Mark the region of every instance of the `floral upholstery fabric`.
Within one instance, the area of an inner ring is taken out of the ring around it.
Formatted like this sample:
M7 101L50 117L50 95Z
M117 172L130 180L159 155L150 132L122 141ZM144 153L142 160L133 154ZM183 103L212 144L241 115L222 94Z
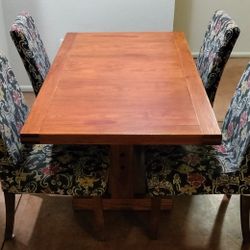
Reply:
M196 61L196 65L199 72L205 88L211 103L213 104L218 85L226 63L227 62L232 50L239 35L240 31L238 27L228 14L221 10L217 10L214 14L208 26L204 39L203 44L200 50L198 57Z
M20 130L27 115L28 109L25 103L17 81L13 72L10 67L6 58L0 55L0 175L1 185L4 190L15 193L42 193L65 194L77 196L98 196L103 194L106 190L107 184L109 161L109 146L89 145L25 145L20 142Z
M84 146L48 145L36 144L30 149L24 150L24 160L16 166L11 166L4 168L0 171L0 175L3 190L14 193L47 193L78 196L101 196L105 191L107 186L109 161L108 146Z
M45 48L38 31L35 25L33 18L27 13L22 13L18 15L15 21L11 27L10 34L15 45L21 57L32 84L35 94L37 95L41 87L50 67L50 63Z
M248 149L250 141L250 63L247 67L241 78L231 102L230 107L226 115L222 128L222 144L219 146L215 146L220 154L220 162L230 161L230 164L225 164L225 172L233 172L238 170L241 163ZM224 152L227 152L228 155L230 151L231 158L229 159L224 156Z
M212 146L208 145L154 146L148 146L145 152L145 158L147 173L147 185L149 193L154 196L188 194L235 193L249 193L250 191L250 110L250 63L241 78L224 121L222 129L222 141L221 145Z
M1 160L2 161L6 161L10 164L17 164L21 159L21 153L23 145L21 144L20 139L19 132L22 127L28 111L27 107L23 101L24 100L18 84L14 74L8 63L7 58L0 56L0 127L1 139L6 145L9 157Z

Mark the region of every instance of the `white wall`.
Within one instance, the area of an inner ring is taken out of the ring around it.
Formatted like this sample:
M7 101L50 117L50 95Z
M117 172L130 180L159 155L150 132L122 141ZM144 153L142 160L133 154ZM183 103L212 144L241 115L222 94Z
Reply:
M199 50L202 43L203 39L208 23L212 16L215 10L220 9L224 9L236 22L240 28L241 32L235 47L232 54L236 56L250 56L250 17L249 13L250 7L250 0L239 0L241 1L230 0L176 0L175 10L174 31L184 31L188 40L191 51L195 54L197 54Z
M81 32L92 31L167 31L173 30L174 6L175 0L87 0L3 0L3 5L6 29L10 29L9 28L18 13L23 10L29 11L32 15L36 23L47 50L49 56L52 62L60 43L60 39L63 38L66 32L83 31ZM9 53L12 64L20 83L25 85L29 82L23 66L15 48L9 36L7 38L10 53Z
M8 57L8 49L6 37L6 31L5 22L3 14L3 8L2 1L0 0L0 38L1 36L0 43L0 52L4 54L4 55Z
M174 3L175 7L174 30L179 31L184 31L188 40L191 49L194 54L198 53L200 47L209 21L213 13L217 9L224 9L232 16L240 27L241 33L236 45L233 51L233 55L245 55L250 56L250 19L249 14L250 4L250 0L242 0L238 1L232 0L149 0L55 0L0 0L0 50L7 54L20 83L25 85L29 84L29 80L20 59L8 33L10 26L18 13L23 10L29 11L33 16L40 32L50 58L52 61L59 46L59 41L67 31L158 31L171 30L173 26Z

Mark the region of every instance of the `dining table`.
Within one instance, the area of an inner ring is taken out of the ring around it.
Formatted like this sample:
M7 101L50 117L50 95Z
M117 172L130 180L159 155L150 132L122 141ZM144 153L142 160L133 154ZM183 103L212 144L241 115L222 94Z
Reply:
M184 33L178 32L74 32L66 34L40 91L21 130L21 139L22 143L63 144L101 144L110 145L111 151L111 166L109 180L109 196L103 199L103 206L107 209L118 209L122 208L150 210L150 198L145 194L139 197L136 193L137 182L144 183L143 157L143 148L150 145L207 144L219 144L221 140L221 132L189 48ZM74 200L75 207L82 208L88 207L88 203L82 203L79 198ZM167 198L161 205L167 207L171 203Z

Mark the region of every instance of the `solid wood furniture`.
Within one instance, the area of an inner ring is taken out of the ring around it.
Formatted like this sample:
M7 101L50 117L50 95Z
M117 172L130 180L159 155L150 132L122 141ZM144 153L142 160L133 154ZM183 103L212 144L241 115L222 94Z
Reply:
M31 143L75 144L111 144L112 167L110 178L110 185L111 199L103 200L104 208L113 208L150 209L150 199L134 202L134 186L139 177L134 175L134 171L136 167L134 155L135 145L162 144L215 144L220 143L221 135L215 116L198 73L183 33L173 32L152 32L146 33L133 32L129 33L68 33L54 61L24 126L21 131L22 142ZM75 206L81 208L86 205L74 200ZM167 207L170 201L165 201Z

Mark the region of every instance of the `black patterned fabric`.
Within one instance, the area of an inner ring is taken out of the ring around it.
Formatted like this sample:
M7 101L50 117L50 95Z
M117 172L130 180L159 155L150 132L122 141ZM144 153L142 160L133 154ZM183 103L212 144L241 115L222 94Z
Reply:
M42 85L50 67L50 63L44 45L37 29L34 22L33 18L28 13L24 12L17 16L15 21L11 27L10 34L15 45L21 57L32 84L35 94L37 95Z
M147 172L147 185L149 193L153 196L178 195L183 194L217 194L221 193L232 194L245 194L250 193L250 63L241 78L224 121L222 129L222 141L221 145L212 146L208 145L153 146L147 146L145 153L145 157Z
M229 15L222 10L217 10L214 14L208 26L204 39L203 44L200 50L198 57L196 61L196 65L199 72L205 88L211 103L213 104L218 85L225 66L232 51L236 41L240 33L240 29L238 27Z
M24 99L14 74L8 63L7 59L0 54L0 177L2 189L14 193L48 193L81 196L101 196L105 191L107 186L108 174L108 168L110 164L109 151L109 146L91 145L48 145L44 144L26 145L21 143L20 138L20 131L27 115L28 109L24 102Z

